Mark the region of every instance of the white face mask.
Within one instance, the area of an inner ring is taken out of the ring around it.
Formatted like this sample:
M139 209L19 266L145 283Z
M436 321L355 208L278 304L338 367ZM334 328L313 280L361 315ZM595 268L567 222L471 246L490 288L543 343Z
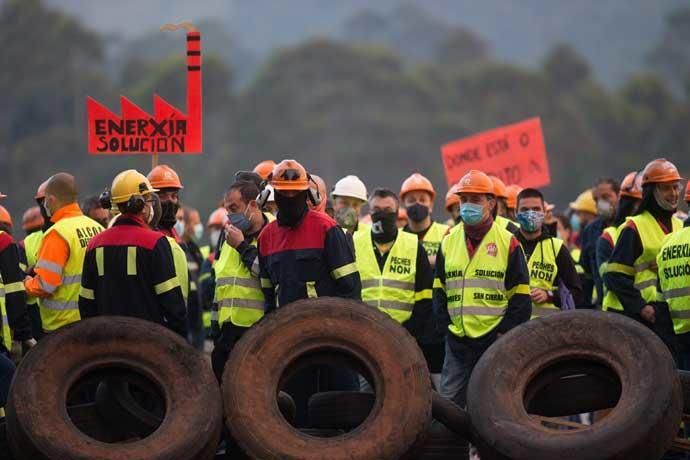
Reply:
M178 236L182 236L184 233L184 221L182 220L177 220L174 226L174 230L175 230Z
M199 223L194 226L194 240L197 242L201 241L201 239L203 235L204 227L203 229L203 224Z
M211 245L211 249L214 250L216 249L220 238L221 232L221 230L217 229L218 230L214 229L215 230L211 230L209 237Z

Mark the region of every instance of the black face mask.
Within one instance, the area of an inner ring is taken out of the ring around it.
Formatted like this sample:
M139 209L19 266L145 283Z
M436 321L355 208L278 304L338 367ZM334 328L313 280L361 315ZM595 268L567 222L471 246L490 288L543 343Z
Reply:
M179 204L169 201L167 202L161 202L161 211L162 211L159 223L160 228L169 229L173 228L176 222L177 222L176 215L179 208Z
M307 191L303 191L293 197L288 197L277 192L275 194L275 200L278 207L278 212L277 219L280 226L294 227L298 225L308 210L307 201L306 203Z
M548 224L544 223L542 228L546 234L554 236L557 235L557 222L556 222Z
M390 212L380 211L371 214L372 224L372 235L374 240L378 243L387 243L393 241L396 237L398 229L397 228L397 212Z
M44 223L42 227L42 229L44 232L48 230L53 224L51 221L49 216L48 216L43 203L44 203L44 199L35 200L37 201L41 216L43 217Z
M421 222L425 220L429 215L429 208L425 206L418 203L415 203L414 205L407 207L408 218L414 222Z

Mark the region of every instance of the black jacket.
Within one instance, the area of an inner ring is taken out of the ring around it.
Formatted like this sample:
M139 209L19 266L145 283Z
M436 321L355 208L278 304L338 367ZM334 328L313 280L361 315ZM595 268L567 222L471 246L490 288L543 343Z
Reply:
M79 300L79 306L82 319L99 315L116 315L136 317L152 321L166 326L185 337L187 333L186 308L176 273L170 244L163 234L148 229L142 221L135 217L123 216L118 218L113 227L96 236L91 240L85 257L82 278L82 289ZM102 250L102 275L99 275L98 260L97 254Z
M9 325L12 331L13 339L19 341L30 339L32 337L31 324L26 305L26 294L23 286L24 274L20 267L20 259L19 250L17 245L8 233L4 232L0 234L0 275L5 286L5 299Z
M280 306L315 295L319 297L332 296L361 300L361 280L355 264L354 251L345 234L335 221L326 214L310 210L295 228L280 226L277 220L268 224L259 235L258 242L261 281L265 299L265 305L267 313Z

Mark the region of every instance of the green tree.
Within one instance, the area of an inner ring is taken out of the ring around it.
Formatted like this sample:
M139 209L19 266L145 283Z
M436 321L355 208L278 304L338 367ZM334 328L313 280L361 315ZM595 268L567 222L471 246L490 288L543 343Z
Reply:
M560 91L566 91L571 90L574 86L590 77L590 66L586 59L574 49L571 45L565 44L558 44L552 48L544 60L542 65L545 73L554 86Z

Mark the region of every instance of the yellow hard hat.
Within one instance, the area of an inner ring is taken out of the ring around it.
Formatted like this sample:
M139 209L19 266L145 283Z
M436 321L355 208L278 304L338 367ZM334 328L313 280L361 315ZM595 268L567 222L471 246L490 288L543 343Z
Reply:
M126 202L133 196L150 194L159 190L153 188L147 177L135 170L131 169L120 173L114 178L111 189L111 198L112 202L117 204Z
M592 214L597 215L596 203L593 197L592 191L590 189L583 192L577 197L575 201L570 203L569 207L575 211L587 212Z

